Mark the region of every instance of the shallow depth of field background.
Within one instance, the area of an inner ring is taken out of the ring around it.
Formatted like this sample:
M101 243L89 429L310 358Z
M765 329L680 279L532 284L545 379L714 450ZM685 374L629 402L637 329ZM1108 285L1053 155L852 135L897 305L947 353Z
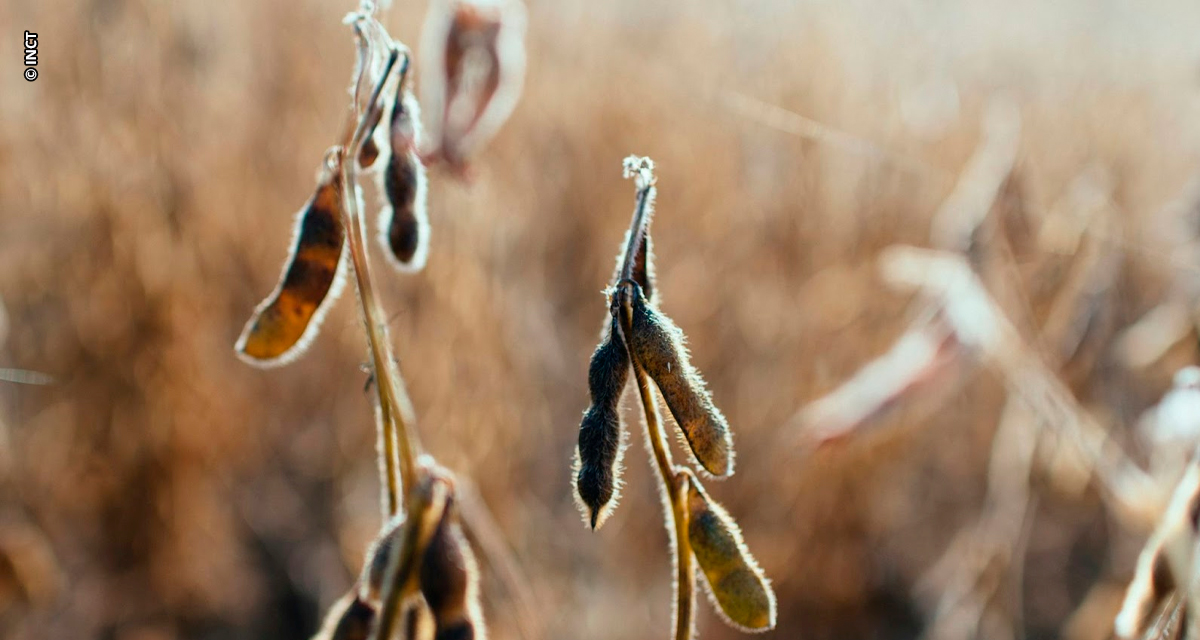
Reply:
M397 348L429 450L475 484L521 565L550 639L662 639L670 624L670 569L657 492L634 411L622 504L598 534L584 527L571 497L569 469L580 413L587 406L586 367L605 310L602 292L633 204L633 185L620 177L620 160L632 152L658 161L660 194L654 231L664 308L688 334L694 357L736 433L737 474L706 486L736 516L781 599L777 638L916 638L925 618L912 586L982 506L989 441L1004 397L998 377L981 371L946 406L916 423L897 413L873 437L803 457L787 424L795 412L885 349L906 324L907 300L882 286L873 258L891 242L928 244L930 218L979 140L981 115L990 97L1003 93L1018 104L1024 122L1016 171L1004 203L1034 231L1080 172L1096 166L1112 175L1121 275L1101 297L1091 359L1063 374L1077 396L1121 435L1166 388L1174 369L1197 360L1193 335L1148 370L1126 370L1108 349L1115 334L1199 271L1177 251L1195 238L1192 209L1164 209L1200 170L1200 10L1195 2L903 2L693 3L530 0L529 75L517 112L479 159L473 185L434 176L430 196L433 236L429 266L415 277L380 270ZM0 384L0 636L9 638L290 639L311 635L324 608L348 586L379 518L371 399L363 390L364 345L348 291L306 357L282 370L255 371L234 358L232 344L254 305L273 287L286 253L294 213L309 195L322 154L341 130L354 45L340 19L352 2L14 1L0 5L0 365L48 373L55 385ZM1142 540L1112 523L1092 491L1042 497L1023 572L1023 626L1029 638L1057 638L1090 588L1109 582L1118 598ZM875 146L788 133L739 107L739 95L778 105ZM1042 309L1066 261L1034 250L1020 256L1024 282ZM517 638L513 609L491 571L485 583L486 611L495 639ZM396 2L387 21L395 36L415 45L425 3ZM22 29L40 33L40 79L26 83L20 64ZM702 601L698 627L704 640L735 638ZM1109 611L1068 629L1079 638L1104 638Z

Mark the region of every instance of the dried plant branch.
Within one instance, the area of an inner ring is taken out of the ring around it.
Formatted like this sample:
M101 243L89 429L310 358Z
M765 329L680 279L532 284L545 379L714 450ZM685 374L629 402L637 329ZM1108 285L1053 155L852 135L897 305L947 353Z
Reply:
M939 563L922 581L927 585L940 581L959 585L958 589L943 589L935 618L925 636L940 638L965 638L971 635L964 627L954 628L948 621L960 611L978 623L994 594L988 574L997 570L1007 575L1019 601L1021 594L1018 573L1023 565L1019 550L1026 537L1022 532L1031 525L1035 495L1030 483L1039 448L1054 434L1020 397L1013 396L1008 399L993 439L988 477L988 492L984 512L976 524L963 530ZM1076 258L1052 304L1037 343L1051 346L1045 360L1056 368L1078 352L1097 306L1096 300L1116 273L1116 260L1104 249L1108 243L1099 234L1089 233L1084 243L1075 242ZM1026 310L1025 320L1032 325L1033 320L1024 290L1016 276L1016 264L1002 236L999 240L1003 272L1009 274L1008 285L1019 309ZM1091 215L1093 226L1104 226L1111 216ZM1073 202L1072 211L1084 209L1079 202ZM1020 606L1014 606L1011 615L1019 616ZM1102 213L1095 207L1089 207L1090 214ZM972 589L964 590L962 585L975 585Z
M364 0L359 10L346 17L356 36L357 56L347 125L341 143L328 151L317 193L302 212L297 242L279 287L255 313L237 346L240 355L256 364L282 364L303 350L319 323L320 316L335 296L339 277L347 263L353 274L375 383L383 522L356 587L331 609L318 637L334 640L369 637L379 640L391 640L404 616L405 634L412 635L422 620L432 619L437 637L485 637L478 595L478 571L454 506L452 475L436 466L432 459L422 455L412 405L394 355L382 307L372 277L367 230L357 169L372 167L380 151L373 136L384 108L379 99L402 55L388 139L389 179L397 172L416 177L416 189L384 188L390 204L412 214L415 207L423 207L423 165L414 151L417 107L405 82L410 59L407 47L394 42L376 18L377 4ZM416 255L407 255L409 264L417 269ZM385 187L414 185L399 185L384 179ZM364 88L373 87L364 103Z
M983 140L960 175L955 187L934 216L931 233L934 245L946 249L964 251L969 250L974 235L992 209L1001 187L1012 171L1018 147L1021 122L1016 106L1006 99L996 98L988 105L983 122Z
M1012 325L988 294L964 259L956 254L894 245L881 256L881 267L888 282L899 288L916 288L924 295L940 303L960 340L978 350L985 361L1001 374L1010 390L1026 402L1044 424L1060 433L1082 454L1114 513L1133 522L1144 522L1154 515L1146 513L1139 499L1152 485L1151 479L1129 459L1103 428L1080 406L1060 379L1049 371L1039 355L1024 344Z
M630 156L623 161L624 176L634 178L637 186L635 207L631 223L618 282L634 279L634 271L638 262L639 248L645 241L656 195L654 168L654 163L650 158L634 156ZM648 263L650 255L646 254L642 258Z
M938 305L925 309L887 353L873 360L838 388L798 410L788 424L797 445L805 449L828 444L858 434L888 409L914 397L922 398L921 414L925 415L943 404L965 381L964 371L972 366L970 350L958 341L952 328L946 324ZM1002 186L1013 170L1019 140L1020 117L1014 104L1002 98L996 98L988 105L983 124L982 140L932 220L931 241L935 246L956 251L969 251L978 231L994 208Z
M869 425L879 423L883 416L902 402L918 395L922 400L916 412L919 416L929 415L957 393L969 378L967 374L973 366L969 350L964 349L938 311L931 308L922 313L898 339L888 351L870 362L832 391L798 410L789 421L786 431L795 445L804 450L827 445L862 435Z
M686 479L676 469L671 459L649 377L633 346L634 296L641 295L633 278L638 249L644 242L655 193L653 163L650 159L631 156L625 160L625 175L635 177L637 186L636 201L619 281L613 296L614 311L619 312L619 324L624 344L628 352L645 417L646 433L660 479L671 521L669 532L673 538L672 546L676 571L675 592L674 637L678 640L690 640L694 633L695 575L692 553L687 536Z
M605 331L589 365L588 381L592 404L581 420L574 477L577 497L593 529L602 524L616 498L622 435L618 404L631 369L637 386L645 418L647 445L659 475L660 492L675 572L674 639L689 640L695 636L695 599L697 566L702 570L713 602L727 624L745 631L763 631L774 627L776 615L775 597L765 576L745 546L735 520L704 492L699 480L687 466L674 465L651 382L657 388L692 453L695 465L716 476L732 475L733 451L729 427L687 356L682 331L653 304L657 298L649 226L655 192L652 160L633 156L624 160L625 175L636 179L636 205L612 285L608 291L609 315Z
M348 244L375 377L382 422L389 515L395 514L399 506L399 490L396 485L397 479L401 487L410 485L414 482L415 462L421 448L414 429L415 417L404 383L393 357L385 319L371 277L368 249L369 245L356 186L345 190L345 226L348 231ZM342 152L343 160L341 164L345 185L357 185L356 160L369 121L364 111L347 147ZM372 91L368 104L373 105L377 103L388 75L398 56L398 50L391 49L382 75ZM392 455L398 456L398 469L392 469Z
M933 639L971 638L1003 584L1014 584L1019 592L1019 582L1012 574L1014 566L1020 566L1020 549L1031 523L1036 501L1029 485L1037 443L1038 419L1020 398L1010 398L1005 405L993 442L989 466L986 505L978 520L958 533L941 560L918 581L917 592L937 593L932 622L922 636Z

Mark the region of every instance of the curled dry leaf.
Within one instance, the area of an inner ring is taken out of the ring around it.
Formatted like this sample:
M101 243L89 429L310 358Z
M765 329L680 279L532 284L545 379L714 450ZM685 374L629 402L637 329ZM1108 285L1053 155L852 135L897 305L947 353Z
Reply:
M519 97L523 83L525 64L524 38L526 18L524 6L517 0L438 0L431 5L422 36L422 95L432 115L431 132L434 147L428 157L446 161L453 169L463 169L470 154L492 137L511 112Z
M584 414L580 427L575 466L575 486L577 496L593 529L601 525L611 512L619 493L622 446L622 427L619 412L620 399L628 378L630 367L628 353L614 317L591 359L589 367L588 381L592 404Z
M434 618L436 640L482 640L486 635L479 603L479 578L477 564L459 523L454 501L450 498L424 551L419 574L420 590Z
M707 495L697 479L692 476L689 483L687 496L689 544L703 573L710 592L726 622L739 629L749 631L764 631L774 628L776 619L776 601L773 591L759 566L744 544L740 530L731 516Z
M633 316L630 336L626 336L635 358L654 381L700 466L714 476L727 476L733 473L733 454L731 433L726 419L714 404L702 378L691 364L684 343L684 334L670 319L648 303L636 283L627 283L622 289L630 294Z
M343 189L340 154L334 149L326 154L325 164L315 194L300 212L296 224L295 239L280 282L273 293L259 305L236 344L237 353L248 363L260 366L273 366L289 362L302 353L316 333L322 317L339 292L342 280L345 231L342 223Z

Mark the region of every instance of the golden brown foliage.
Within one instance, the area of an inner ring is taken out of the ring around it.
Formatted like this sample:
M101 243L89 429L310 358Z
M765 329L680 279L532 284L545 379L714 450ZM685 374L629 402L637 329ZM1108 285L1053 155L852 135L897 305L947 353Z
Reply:
M926 413L898 406L875 436L799 461L778 433L797 409L835 387L890 346L907 324L908 298L884 288L873 259L885 244L927 242L930 218L979 142L982 108L994 87L1012 88L1023 114L1017 180L1002 190L1001 207L1022 194L1027 242L1015 250L1034 318L1043 319L1074 259L1074 243L1040 244L1043 227L1067 239L1091 224L1055 213L1076 176L1096 162L1112 171L1117 215L1102 252L1116 260L1114 285L1094 293L1079 355L1061 371L1072 391L1123 441L1139 412L1157 400L1179 366L1197 361L1193 333L1169 344L1161 360L1131 371L1110 359L1115 333L1187 287L1189 212L1161 210L1182 192L1195 168L1195 4L1173 0L1130 7L1071 0L930 7L911 3L799 3L751 8L702 2L698 13L646 2L540 4L530 10L528 88L511 119L475 163L474 185L431 184L432 262L417 278L380 277L402 363L422 368L410 382L426 445L454 470L471 470L546 609L580 614L547 620L549 639L661 638L668 630L671 580L651 467L628 463L618 518L594 535L579 525L566 482L580 411L589 404L584 369L597 341L598 292L606 286L631 195L610 164L632 148L652 154L661 166L658 282L667 292L661 307L687 332L694 360L736 432L738 475L706 488L736 519L778 594L778 637L913 639L921 629L910 588L981 508L990 440L1006 398L994 373L962 375L949 401ZM268 376L242 365L229 348L255 304L276 284L296 211L346 108L345 80L354 55L340 20L345 4L45 0L0 4L0 22L43 32L42 78L30 84L9 69L0 80L0 287L9 327L0 365L52 374L52 386L0 384L0 509L28 515L58 558L68 587L42 605L4 594L0 635L15 638L299 638L319 628L320 613L352 584L379 519L369 407L362 394L360 322L348 299L334 307L308 357ZM1029 531L1022 624L1029 638L1055 638L1094 580L1125 588L1141 541L1111 527L1094 492L1044 496ZM779 111L727 108L730 92L781 107L892 154L861 153L844 138L805 136ZM394 3L389 29L415 43L422 18ZM484 602L494 637L515 638L512 610ZM704 612L696 624L705 640L743 638Z

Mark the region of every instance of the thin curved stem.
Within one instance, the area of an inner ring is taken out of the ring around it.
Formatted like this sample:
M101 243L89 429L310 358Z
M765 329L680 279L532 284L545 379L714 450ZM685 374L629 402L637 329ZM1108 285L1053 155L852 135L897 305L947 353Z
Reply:
M688 535L690 513L687 506L687 494L691 480L687 474L679 473L671 488L673 492L672 508L675 529L677 582L679 586L676 591L676 623L675 636L676 640L692 640L694 633L695 590L695 574L694 559Z
M675 640L689 640L693 637L694 619L695 585L693 559L687 533L689 515L686 506L686 487L685 474L677 473L670 457L656 402L651 389L649 378L632 349L630 338L632 334L632 313L631 298L635 290L626 282L617 289L620 326L632 366L645 414L647 434L664 491L670 502L671 531L673 535L676 573ZM638 209L642 211L645 200L642 196L643 191L639 190Z
M403 487L412 486L420 444L414 429L415 415L402 378L395 363L381 307L370 276L368 242L361 212L358 205L356 159L369 123L366 111L358 115L358 123L348 144L342 151L341 166L343 176L347 238L374 369L382 415L386 501L390 515L399 510L399 496ZM399 54L399 50L391 49L382 73L372 92L368 105L375 105Z
M636 162L644 162L645 166L635 167L632 163L635 159L632 157L626 160L626 169L627 175L637 172L638 189L636 196L636 204L632 220L623 262L618 281L628 280L632 279L637 249L646 233L649 209L648 204L651 200L655 182L653 174L653 163L647 158L639 158Z

